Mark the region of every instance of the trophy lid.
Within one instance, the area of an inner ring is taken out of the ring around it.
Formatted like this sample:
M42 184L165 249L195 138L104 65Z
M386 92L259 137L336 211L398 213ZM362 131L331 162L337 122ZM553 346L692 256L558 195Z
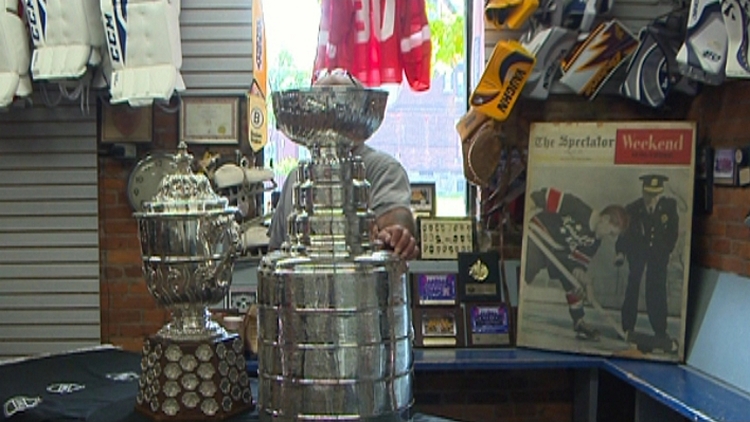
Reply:
M333 146L348 143L356 144L365 142L380 126L384 117L388 93L382 90L370 89L352 85L353 86L315 86L308 88L272 92L272 105L278 128L294 142L307 147L317 144Z
M235 213L237 209L228 205L227 199L215 193L208 178L202 174L194 174L190 168L194 157L188 153L185 142L180 142L177 153L174 157L177 167L177 172L167 175L162 179L157 192L152 199L144 204L144 211L139 215L167 215L215 213L220 212Z

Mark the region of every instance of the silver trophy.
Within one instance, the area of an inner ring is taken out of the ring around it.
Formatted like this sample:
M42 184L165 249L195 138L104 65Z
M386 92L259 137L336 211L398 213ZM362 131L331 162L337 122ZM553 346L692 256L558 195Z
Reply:
M193 159L182 142L175 157L178 171L164 177L155 196L145 204L143 210L134 214L138 222L144 276L149 291L158 304L171 312L172 320L153 336L146 339L142 354L140 386L136 399L136 409L155 420L219 420L252 408L253 404L245 364L243 343L238 335L228 333L210 317L208 306L221 301L230 288L236 246L238 242L238 226L235 220L236 208L228 207L228 199L216 195L205 175L192 173L190 167Z
M260 421L411 421L413 366L412 346L413 334L405 274L406 264L393 253L377 249L370 238L374 217L368 206L370 185L366 179L362 159L351 154L352 147L367 140L378 128L384 116L387 95L384 91L345 87L315 87L273 93L272 102L278 126L291 140L310 149L311 159L299 165L294 190L294 210L288 219L289 239L280 249L264 257L259 268L258 305L258 404Z

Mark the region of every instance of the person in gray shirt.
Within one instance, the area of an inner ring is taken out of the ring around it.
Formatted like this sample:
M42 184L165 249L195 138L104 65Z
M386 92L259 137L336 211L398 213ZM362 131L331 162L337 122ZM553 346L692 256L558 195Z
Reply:
M384 247L392 250L403 259L409 260L418 258L420 252L415 239L415 223L410 207L411 192L407 174L400 162L388 154L374 149L363 143L353 148L352 153L361 157L365 167L366 178L370 184L370 207L375 216L374 240L381 242ZM292 191L297 178L297 170L289 174L282 188L281 194L269 228L269 250L278 250L287 237L287 219L293 208Z

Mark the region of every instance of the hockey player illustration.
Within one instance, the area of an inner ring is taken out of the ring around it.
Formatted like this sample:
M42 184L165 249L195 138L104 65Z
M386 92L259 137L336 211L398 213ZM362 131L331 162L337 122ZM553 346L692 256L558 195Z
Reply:
M578 339L599 340L600 332L585 320L584 302L587 294L593 288L591 276L588 271L589 264L599 249L603 238L607 236L614 238L627 229L629 221L625 208L619 205L608 205L598 212L580 198L570 193L565 193L557 189L549 187L531 193L530 198L533 203L532 215L528 224L529 231L525 257L525 281L530 284L539 272L546 269L551 280L557 280L563 287L573 328Z

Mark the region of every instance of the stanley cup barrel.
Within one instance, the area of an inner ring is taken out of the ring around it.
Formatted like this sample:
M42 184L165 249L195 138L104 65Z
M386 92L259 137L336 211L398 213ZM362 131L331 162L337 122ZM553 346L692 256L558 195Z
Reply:
M192 158L183 141L176 156L177 172L166 176L161 182L157 195L134 215L138 221L144 276L149 291L159 305L169 310L172 320L144 342L138 391L135 409L156 421L217 421L254 408L244 357L243 343L237 334L230 334L210 318L207 306L219 302L227 293L230 285L238 234L235 219L237 209L227 206L228 200L215 194L205 175L191 173Z
M299 165L293 197L294 209L288 219L289 240L280 249L264 257L259 267L258 308L258 405L260 421L411 421L413 365L412 345L413 332L405 273L406 264L393 253L377 249L370 238L374 216L368 207L369 186L361 159L351 153L352 146L367 140L382 123L387 97L384 91L344 87L314 87L273 93L273 106L278 128L292 140L310 150L311 158Z

